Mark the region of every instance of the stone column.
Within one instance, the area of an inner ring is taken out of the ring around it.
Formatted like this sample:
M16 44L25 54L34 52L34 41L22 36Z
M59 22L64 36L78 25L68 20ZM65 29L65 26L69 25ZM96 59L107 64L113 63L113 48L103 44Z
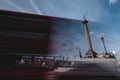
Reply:
M90 37L89 30L87 24L88 22L85 18L84 16L84 20L82 22L84 27L86 40L88 48L88 50L86 54L86 57L90 57L95 58L96 57L96 53L93 51Z

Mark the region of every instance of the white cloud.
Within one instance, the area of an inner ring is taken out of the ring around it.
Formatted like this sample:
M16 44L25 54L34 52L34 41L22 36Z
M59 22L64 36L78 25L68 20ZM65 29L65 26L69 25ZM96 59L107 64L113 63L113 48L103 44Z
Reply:
M95 33L93 32L88 33L91 35L92 35Z
M109 4L113 4L118 2L118 0L109 0Z
M112 51L112 52L115 56L116 52L116 51Z

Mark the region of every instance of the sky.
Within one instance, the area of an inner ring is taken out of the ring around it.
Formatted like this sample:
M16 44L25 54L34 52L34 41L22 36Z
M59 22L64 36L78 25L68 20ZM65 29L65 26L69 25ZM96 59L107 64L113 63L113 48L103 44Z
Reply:
M95 52L100 53L105 52L104 49L103 45L100 39L101 36L104 36L106 47L108 52L112 52L115 53L116 58L119 59L120 59L120 36L119 38L120 30L120 26L119 28L120 22L120 1L118 0L75 0L0 0L0 9L5 10L9 10L21 12L25 12L29 13L46 15L60 17L79 20L83 20L83 16L86 16L86 19L89 21L88 24L89 29L92 43L93 49ZM87 52L87 47L85 39L84 30L84 29L81 23L77 22L76 23L69 22L71 23L65 24L67 26L63 26L61 27L56 24L58 27L53 29L55 30L55 34L59 34L59 36L53 35L53 38L55 38L53 41L54 45L56 43L60 43L53 47L57 48L58 49L52 52L55 54L65 56L65 55L70 57L72 59L76 58L77 60L76 56L78 55L79 48L83 56L85 55L85 52ZM72 27L68 27L71 26L72 24Z

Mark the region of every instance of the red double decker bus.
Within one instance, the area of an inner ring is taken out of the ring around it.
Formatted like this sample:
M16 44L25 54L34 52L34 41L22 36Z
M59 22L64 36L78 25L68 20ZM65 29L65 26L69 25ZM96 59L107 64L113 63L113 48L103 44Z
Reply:
M13 64L11 63L15 62L16 58L20 58L20 56L13 55L13 53L16 53L18 55L23 53L24 54L49 54L52 48L51 49L51 45L55 48L57 47L57 43L56 46L51 44L52 39L54 34L56 35L54 36L59 36L59 34L61 35L62 32L62 35L65 34L68 36L70 36L67 32L70 28L76 24L81 24L79 20L75 20L71 19L61 18L48 16L35 14L26 13L10 11L0 10L0 62L3 64ZM64 38L60 36L61 38L62 39ZM6 60L7 58L8 60L8 61ZM65 31L62 31L63 30Z

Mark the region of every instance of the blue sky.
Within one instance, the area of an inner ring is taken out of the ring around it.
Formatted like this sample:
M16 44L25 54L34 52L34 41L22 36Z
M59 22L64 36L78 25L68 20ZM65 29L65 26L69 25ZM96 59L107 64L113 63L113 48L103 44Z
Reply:
M83 19L83 15L85 15L89 22L88 24L90 32L93 48L97 53L101 53L104 52L104 49L101 41L100 38L101 35L104 36L107 49L108 52L112 51L116 53L117 54L115 54L118 59L120 59L120 36L119 38L120 30L120 5L120 1L118 0L0 0L0 9L16 11L22 12L26 12L30 13L46 15L53 16L68 18L77 19L77 20L81 20ZM78 55L78 49L79 47L84 57L84 55L87 50L85 41L84 36L84 31L83 27L79 27L75 28L73 27L76 26L82 25L83 24L76 23L76 25L70 24L74 26L69 29L67 28L61 27L63 28L58 28L58 32L59 34L61 34L59 37L61 37L62 38L57 39L58 43L63 43L59 46L64 45L64 46L61 50L57 50L56 53L58 53L61 55L66 55L70 57L70 58L74 58L75 55ZM63 39L62 35L64 35L65 38ZM55 43L57 41L55 40L54 40ZM61 33L59 33L60 32L62 32L62 34ZM75 33L75 37L74 35ZM54 36L55 38L55 35ZM64 44L65 43L67 44Z

